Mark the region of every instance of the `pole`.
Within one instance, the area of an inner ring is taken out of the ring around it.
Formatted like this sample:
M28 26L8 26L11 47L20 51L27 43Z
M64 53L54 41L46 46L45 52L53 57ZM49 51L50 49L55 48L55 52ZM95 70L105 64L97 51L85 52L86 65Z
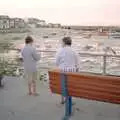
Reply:
M107 62L106 59L107 61L107 56L105 55L103 55L103 75L106 75L106 70Z

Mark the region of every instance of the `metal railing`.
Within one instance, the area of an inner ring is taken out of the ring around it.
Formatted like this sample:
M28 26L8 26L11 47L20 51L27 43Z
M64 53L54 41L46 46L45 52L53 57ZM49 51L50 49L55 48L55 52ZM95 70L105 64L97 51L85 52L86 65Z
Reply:
M120 55L114 55L105 53L103 54L91 53L83 52L79 52L80 57L81 56L85 56L96 57L102 57L103 61L102 64L103 62L102 69L102 74L105 75L107 74L106 70L107 66L107 58L111 58L109 57L113 58L112 57L116 58L120 58ZM51 53L55 52L54 53L57 51L47 50L41 50L38 52L46 52L50 53L53 52Z
M120 58L120 55L116 55L106 54L107 53L102 54L92 53L81 52L77 54L81 55L79 56L91 57L95 58L93 57L102 57L102 74L104 75L109 74L105 71L107 71L107 58L112 58L112 57L116 58ZM39 50L39 52L44 53L56 53L56 51L54 50ZM41 69L49 69L52 67L43 67L45 66L41 67ZM17 49L13 49L16 50L17 50ZM20 50L18 50L18 51L19 51ZM54 57L54 56L53 55L53 57Z
M106 73L107 61L108 56L109 57L120 58L120 55L115 55L107 54L103 54L89 53L79 53L79 55L82 55L96 57L102 57L103 59L103 66L102 69L103 67L102 72L105 76Z

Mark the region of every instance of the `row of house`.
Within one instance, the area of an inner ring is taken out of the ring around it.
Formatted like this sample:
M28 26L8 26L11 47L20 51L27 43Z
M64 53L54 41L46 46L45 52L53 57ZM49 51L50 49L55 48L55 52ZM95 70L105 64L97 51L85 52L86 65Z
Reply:
M42 27L55 28L60 28L61 26L61 24L48 23L47 24L45 20L41 20L36 18L28 18L27 22L31 27L31 25L35 27Z
M23 19L19 18L10 18L9 16L1 15L0 18L0 29L4 29L17 28L24 28L25 26L25 21Z
M11 18L8 16L4 15L0 15L0 30L7 30L13 28L24 28L26 25L34 27L41 27L56 28L60 28L61 26L61 24L46 23L46 21L45 20L41 20L36 18L28 18L26 22L24 19L18 18Z
M45 20L41 20L36 18L29 18L28 17L27 24L31 26L31 25L35 27L42 27L46 26L46 21Z
M56 28L60 28L61 26L61 24L57 23L59 24L55 23L57 24L49 23L48 22L48 27Z

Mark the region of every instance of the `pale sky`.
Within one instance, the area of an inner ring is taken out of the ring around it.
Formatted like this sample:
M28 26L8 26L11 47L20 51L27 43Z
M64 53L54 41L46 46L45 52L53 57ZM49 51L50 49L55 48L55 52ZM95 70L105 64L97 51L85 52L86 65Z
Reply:
M20 17L24 18L29 17L35 17L46 20L48 22L58 23L70 25L120 25L120 0L0 0L0 14L3 15L3 14L8 15L11 17Z

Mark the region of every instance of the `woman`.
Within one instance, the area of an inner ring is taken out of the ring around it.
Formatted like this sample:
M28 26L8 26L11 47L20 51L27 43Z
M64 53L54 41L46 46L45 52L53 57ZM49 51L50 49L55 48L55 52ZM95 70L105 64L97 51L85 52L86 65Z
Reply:
M41 60L40 59L40 56L38 55L36 50L33 46L33 42L34 42L32 37L31 36L27 36L25 40L25 46L22 51L23 62L24 66L25 75L28 82L28 89L29 93L27 94L31 95L35 95L35 96L39 94L36 92L36 87L37 73L37 69L36 65L37 61Z
M56 57L56 64L59 68L61 70L64 72L77 72L79 67L78 60L78 58L76 54L72 49L71 47L72 43L72 41L70 37L64 37L62 40L62 48L59 50L58 51ZM64 97L62 97L61 102L61 104L64 104Z

